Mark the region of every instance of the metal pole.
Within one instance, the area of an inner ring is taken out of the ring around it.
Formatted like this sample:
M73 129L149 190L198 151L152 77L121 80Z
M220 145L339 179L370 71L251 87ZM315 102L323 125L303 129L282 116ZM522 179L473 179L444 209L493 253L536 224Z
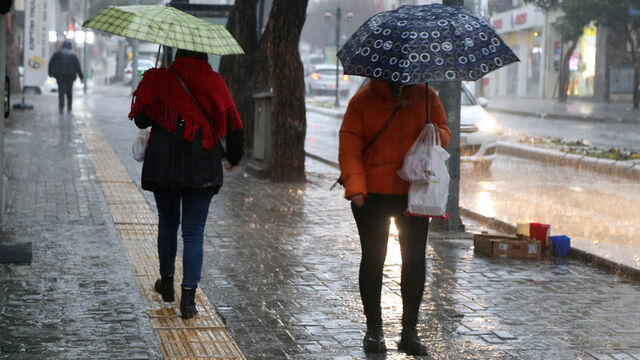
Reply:
M442 231L464 231L465 228L460 218L459 211L460 164L460 120L461 98L461 83L460 81L442 83L439 96L447 116L448 124L451 134L450 141L446 149L451 156L449 160L449 172L451 177L447 210L449 216L448 220L434 219L435 228ZM443 5L464 6L463 0L443 0Z
M5 187L6 185L4 179L4 136L5 132L4 129L5 123L4 118L5 112L4 95L6 61L6 43L7 45L6 36L6 15L0 15L0 90L1 90L0 94L1 98L0 103L1 107L0 114L0 226L2 225L4 218L4 204L6 199L4 199Z
M88 63L87 38L87 33L84 29L85 34L84 38L83 55L83 70L84 74L83 89L84 94L87 94L87 88L88 90L87 84L89 77ZM88 18L88 0L84 0L84 20L86 21Z
M138 82L138 40L133 38L132 43L132 51L133 55L132 60L132 93L137 88ZM135 0L134 4L139 6L139 0Z
M340 24L341 18L341 8L337 6L336 13L336 33L335 37L336 51L336 80L335 99L335 103L334 105L336 108L340 106L339 95L339 60L337 57L337 53L339 49Z

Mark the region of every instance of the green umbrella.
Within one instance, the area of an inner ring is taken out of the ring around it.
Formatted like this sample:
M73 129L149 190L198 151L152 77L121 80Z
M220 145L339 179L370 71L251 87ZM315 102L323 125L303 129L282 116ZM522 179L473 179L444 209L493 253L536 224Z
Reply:
M230 33L221 25L210 23L169 6L149 5L134 5L130 6L109 6L101 10L83 24L83 26L122 36L151 42L175 48L219 55L244 54L243 50Z

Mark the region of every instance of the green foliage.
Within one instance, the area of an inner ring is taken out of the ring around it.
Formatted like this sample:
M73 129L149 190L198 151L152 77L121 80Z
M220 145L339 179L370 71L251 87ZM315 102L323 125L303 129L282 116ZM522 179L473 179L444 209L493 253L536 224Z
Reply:
M536 5L539 8L545 11L548 11L562 7L561 6L562 0L525 0L525 3L532 3Z
M611 0L607 2L607 6L603 7L602 12L599 16L599 22L608 27L627 30L630 25L633 28L640 26L640 17L637 12L640 12L640 0ZM635 10L635 16L631 12Z

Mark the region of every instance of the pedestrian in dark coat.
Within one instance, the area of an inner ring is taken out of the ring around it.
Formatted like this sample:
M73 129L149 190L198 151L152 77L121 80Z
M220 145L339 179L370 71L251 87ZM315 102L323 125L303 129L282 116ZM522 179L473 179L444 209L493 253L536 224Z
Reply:
M65 40L61 49L55 52L50 59L48 67L48 74L56 79L58 85L59 101L59 110L61 114L64 108L65 100L65 95L67 98L67 108L69 112L71 112L72 106L72 96L73 84L77 75L81 81L84 81L84 77L81 68L79 60L75 53L72 50L72 42L69 40Z
M155 282L155 288L166 302L174 301L173 279L177 246L177 231L181 220L184 245L182 291L180 307L183 318L188 319L196 315L195 292L200 279L202 267L204 230L209 208L213 195L217 194L223 182L222 158L223 154L219 139L226 138L226 168L231 171L240 161L243 151L243 137L242 124L223 78L207 63L207 54L178 50L175 61L169 66L184 80L187 87L213 120L213 124L208 121L168 68L157 68L146 71L134 95L129 118L134 119L139 128L152 127L142 169L142 188L154 192L159 215L158 234L158 249L161 277Z

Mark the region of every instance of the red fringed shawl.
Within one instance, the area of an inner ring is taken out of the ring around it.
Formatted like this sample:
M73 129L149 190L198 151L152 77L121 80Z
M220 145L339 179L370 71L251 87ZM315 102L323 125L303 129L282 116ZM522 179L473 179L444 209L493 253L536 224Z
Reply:
M219 138L227 135L227 121L231 130L242 129L242 124L230 94L223 79L206 61L188 57L178 57L171 66L182 78L193 95L199 101L215 124L213 131L205 117L187 94L174 75L167 68L154 68L146 71L138 87L133 94L132 105L128 118L132 119L144 113L169 132L175 133L178 116L184 120L185 124L184 139L191 142L198 129L203 128L203 148L210 150Z

